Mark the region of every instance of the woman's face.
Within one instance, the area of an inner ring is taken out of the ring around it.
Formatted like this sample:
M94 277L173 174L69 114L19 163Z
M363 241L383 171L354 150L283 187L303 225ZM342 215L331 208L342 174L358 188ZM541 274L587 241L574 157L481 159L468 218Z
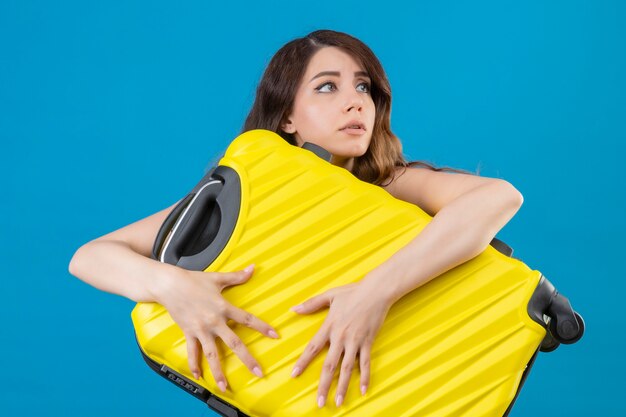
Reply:
M350 55L335 47L323 47L312 56L296 94L292 112L282 126L283 131L293 134L299 146L307 141L321 146L333 155L333 163L350 169L352 165L352 158L360 156L366 152L371 140L375 117L375 106L370 93L371 80L362 67Z

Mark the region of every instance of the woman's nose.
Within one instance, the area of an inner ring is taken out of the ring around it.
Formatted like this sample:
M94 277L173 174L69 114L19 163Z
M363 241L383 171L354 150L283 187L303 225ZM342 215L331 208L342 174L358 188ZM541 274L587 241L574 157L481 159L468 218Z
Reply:
M362 108L364 103L363 98L359 92L353 91L346 99L345 111L348 112L353 109L355 109L359 112Z

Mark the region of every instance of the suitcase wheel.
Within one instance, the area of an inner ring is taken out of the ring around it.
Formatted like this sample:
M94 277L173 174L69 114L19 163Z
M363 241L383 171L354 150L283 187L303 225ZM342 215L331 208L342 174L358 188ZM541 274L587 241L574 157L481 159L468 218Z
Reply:
M560 342L557 341L552 335L550 331L547 331L545 336L541 343L540 347L540 351L546 353L551 352L555 350L560 346Z
M555 339L559 342L565 344L572 344L581 339L584 333L584 329L585 327L583 318L576 312L574 312L575 323L570 316L563 320L551 320L550 325L550 331Z

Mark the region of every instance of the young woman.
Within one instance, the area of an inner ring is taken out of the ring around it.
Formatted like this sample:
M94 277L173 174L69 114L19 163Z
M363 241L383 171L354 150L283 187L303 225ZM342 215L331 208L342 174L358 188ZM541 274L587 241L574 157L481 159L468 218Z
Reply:
M350 171L358 178L382 187L395 197L417 205L434 217L421 234L357 283L335 288L318 295L293 308L296 313L305 315L328 307L326 320L295 364L292 376L297 377L324 348L329 345L322 372L316 400L320 407L324 406L335 371L340 368L335 400L338 407L345 397L353 367L359 367L361 392L365 394L370 378L370 351L376 335L392 305L404 295L435 277L481 253L523 204L522 195L508 182L453 170L436 168L421 162L407 163L403 157L400 142L390 130L391 95L389 83L380 62L369 48L356 38L340 32L321 30L287 43L272 58L259 84L254 103L242 131L261 128L276 132L294 146L311 141L332 153L331 162ZM163 305L183 331L187 342L190 369L196 378L201 378L201 354L206 357L214 379L223 392L228 382L222 371L215 339L220 338L256 376L262 377L261 367L227 324L229 319L242 323L270 337L279 337L273 327L225 300L220 293L227 286L244 284L252 275L253 264L242 271L222 273L189 271L150 259L150 252L159 228L174 206L89 242L78 249L70 263L70 272L97 288L127 297L137 302L157 302Z

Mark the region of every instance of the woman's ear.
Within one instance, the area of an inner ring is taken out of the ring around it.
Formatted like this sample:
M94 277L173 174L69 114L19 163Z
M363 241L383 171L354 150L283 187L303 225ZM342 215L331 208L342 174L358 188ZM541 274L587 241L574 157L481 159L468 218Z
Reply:
M289 119L287 117L281 124L281 128L284 132L289 134L293 134L296 132L296 128L294 123Z

